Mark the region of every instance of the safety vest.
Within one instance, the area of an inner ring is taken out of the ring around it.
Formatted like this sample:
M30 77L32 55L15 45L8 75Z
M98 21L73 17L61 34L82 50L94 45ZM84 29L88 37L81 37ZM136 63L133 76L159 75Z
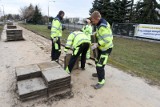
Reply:
M91 41L92 30L92 26L91 25L87 25L83 27L82 30L88 37Z
M113 47L113 41L112 43L113 38L112 31L110 27L110 25L107 21L107 24L101 23L96 29L96 38L97 36L99 46L97 47L102 51L106 51L108 49Z
M91 43L87 36L82 32L78 31L76 31L72 33L68 36L67 42L65 46L65 49L67 49L71 47L73 47L75 49L77 49L75 48L83 43L89 43L90 44Z
M57 37L61 37L62 35L62 25L60 20L58 19L60 18L55 18L54 20L53 18L51 29L51 38Z

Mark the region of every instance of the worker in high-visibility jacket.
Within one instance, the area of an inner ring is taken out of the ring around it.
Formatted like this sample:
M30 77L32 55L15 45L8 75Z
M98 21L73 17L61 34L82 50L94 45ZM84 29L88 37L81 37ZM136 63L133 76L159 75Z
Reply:
M86 19L85 23L87 24L80 30L85 33L91 42L92 29L91 23L90 19ZM87 50L86 58L89 59L90 57L90 47L88 51Z
M72 47L73 47L73 54L69 62L69 64L66 68L66 72L68 73L72 73L71 72L77 59L80 55L81 53L81 69L84 70L85 70L86 56L87 50L88 50L90 46L90 42L91 43L89 39L83 32L79 31L75 31L73 32L68 36L67 43L66 43L64 51L67 53L68 49Z
M113 41L112 43L113 37L111 27L110 25L105 19L101 18L101 14L97 11L95 11L91 14L91 18L92 24L96 25L96 36L98 41L97 43L93 43L91 47L93 51L96 47L98 51L98 57L96 58L95 59L97 73L96 74L92 74L92 76L96 77L97 75L98 79L98 83L95 85L93 85L95 89L98 89L102 87L105 83L105 72L104 68L107 63L108 58L112 50L113 46Z
M61 52L61 45L60 38L62 35L62 21L65 13L63 11L59 11L58 15L56 15L58 16L54 18L52 22L51 30L51 34L52 46L51 55L52 61L57 61L58 62Z

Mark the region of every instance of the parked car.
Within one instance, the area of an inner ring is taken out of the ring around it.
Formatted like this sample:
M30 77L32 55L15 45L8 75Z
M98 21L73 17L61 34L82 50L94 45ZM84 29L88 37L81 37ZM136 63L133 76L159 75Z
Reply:
M48 24L48 29L52 29L51 28L52 23L50 21Z

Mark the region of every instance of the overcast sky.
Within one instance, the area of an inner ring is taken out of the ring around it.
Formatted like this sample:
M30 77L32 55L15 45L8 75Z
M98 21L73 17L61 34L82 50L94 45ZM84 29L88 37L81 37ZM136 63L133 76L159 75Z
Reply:
M65 17L79 17L84 18L89 16L89 9L92 8L92 4L94 0L0 0L0 8L1 12L0 15L2 15L3 5L4 7L5 14L11 13L12 14L19 14L20 12L19 13L20 8L25 6L29 6L30 2L31 3L34 5L39 5L39 6L41 9L42 14L44 15L48 15L48 4L49 2L49 6L50 12L49 10L50 16L51 16L55 17L57 14L59 10L63 10L65 13ZM51 2L51 1L55 1L56 2ZM134 0L137 1L139 0Z
M56 16L59 10L63 10L65 13L65 17L83 17L81 18L88 17L89 15L89 10L92 6L92 2L95 0L0 0L0 8L1 12L0 14L2 15L3 6L1 5L4 5L4 8L5 14L11 13L14 14L19 14L20 12L19 13L20 8L25 6L29 6L30 2L31 3L34 5L39 5L39 6L41 9L42 14L44 15L48 15L48 1L50 1L49 4L49 10L50 16ZM51 2L51 1L55 1L56 2Z

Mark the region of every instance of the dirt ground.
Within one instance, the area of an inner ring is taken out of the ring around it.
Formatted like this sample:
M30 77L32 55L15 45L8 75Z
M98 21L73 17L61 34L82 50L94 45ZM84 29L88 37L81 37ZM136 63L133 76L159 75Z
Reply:
M2 37L0 41L0 107L160 107L160 89L157 87L148 85L142 78L134 77L129 74L127 74L120 70L111 66L105 66L106 74L106 82L105 86L101 89L97 90L93 89L90 85L97 83L97 78L92 78L91 74L97 71L93 65L86 64L86 70L84 71L79 70L73 71L71 75L73 83L73 88L72 86L73 94L73 98L55 99L39 98L25 102L21 102L18 98L16 91L15 66L19 66L43 62L50 61L50 48L51 44L50 41L31 32L23 28L19 27L17 28L23 29L23 34L25 41L4 42L5 38L5 34L6 26L2 33ZM94 62L89 60L88 62L94 64ZM63 60L63 53L61 57Z

